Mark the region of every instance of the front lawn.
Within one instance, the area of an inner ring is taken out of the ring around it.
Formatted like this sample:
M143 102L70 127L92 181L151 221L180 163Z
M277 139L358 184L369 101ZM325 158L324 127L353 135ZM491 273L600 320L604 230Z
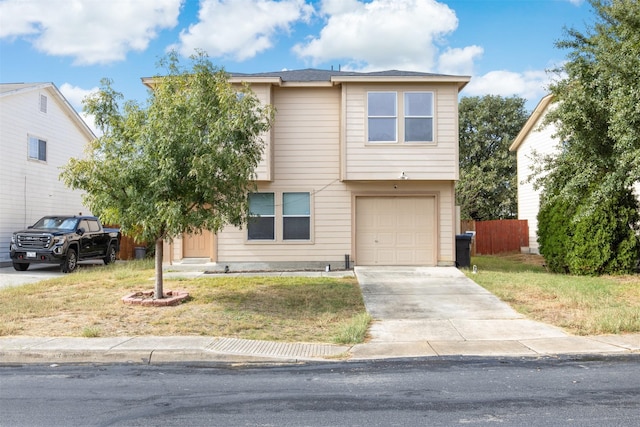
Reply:
M632 333L640 332L640 275L590 277L553 274L545 271L543 257L532 255L511 254L499 256L473 256L470 263L477 266L478 274L473 274L472 269L465 270L467 276L509 304L516 310L532 319L561 327L573 334L586 335Z
M186 290L190 295L190 301L173 307L145 307L122 304L121 298L131 292L152 290L154 273L152 261L134 261L102 267L86 267L77 272L53 280L1 290L0 336L18 335L35 336L75 336L98 337L154 335L160 336L183 335L221 336L262 340L313 342L357 343L363 340L370 319L366 312L359 287L355 278L261 277L232 277L224 275L209 275L196 279L165 279L164 290Z

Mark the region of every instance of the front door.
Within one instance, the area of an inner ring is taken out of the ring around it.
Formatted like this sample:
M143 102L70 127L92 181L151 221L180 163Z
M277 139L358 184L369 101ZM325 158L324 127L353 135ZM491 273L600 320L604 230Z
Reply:
M211 232L207 230L203 230L202 232L193 234L184 234L183 239L183 258L207 258L213 260L213 237Z

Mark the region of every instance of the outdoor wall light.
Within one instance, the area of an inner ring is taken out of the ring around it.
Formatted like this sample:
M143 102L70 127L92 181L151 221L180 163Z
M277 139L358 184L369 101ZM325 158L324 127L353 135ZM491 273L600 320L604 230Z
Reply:
M403 173L402 171L399 177L399 179L403 180L407 180L410 178L405 174L404 170Z

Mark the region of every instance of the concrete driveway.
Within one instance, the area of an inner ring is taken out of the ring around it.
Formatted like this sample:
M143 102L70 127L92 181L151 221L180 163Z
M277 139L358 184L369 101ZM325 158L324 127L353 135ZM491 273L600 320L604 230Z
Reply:
M370 339L367 349L362 348L358 356L366 356L363 352L375 351L379 353L392 351L399 356L406 356L430 354L465 354L467 348L473 354L484 354L494 352L502 354L531 354L531 348L525 343L537 340L563 338L569 336L559 328L527 319L516 312L508 305L470 279L455 267L355 267L355 273L361 287L366 308L374 319L369 331Z
M0 289L15 286L38 282L52 278L59 277L65 275L60 270L60 266L55 264L32 264L27 271L16 271L12 266L0 268ZM90 268L97 265L104 265L103 261L83 261L79 263L79 268Z

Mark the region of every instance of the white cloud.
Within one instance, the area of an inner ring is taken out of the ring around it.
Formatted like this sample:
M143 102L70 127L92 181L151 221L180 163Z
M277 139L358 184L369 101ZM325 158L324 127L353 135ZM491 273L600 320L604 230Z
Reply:
M0 38L12 38L23 37L32 42L36 49L49 55L74 57L74 64L83 65L105 63L124 60L129 51L142 51L146 49L150 41L156 37L158 30L176 27L182 0L120 0L116 2L96 0L5 0L0 5Z
M95 122L95 117L82 111L82 102L84 98L93 93L97 92L100 88L96 87L88 90L66 83L65 83L60 86L59 90L76 111L78 111L80 116L94 133L96 135L100 135L100 133L96 127Z
M462 94L468 96L481 96L487 94L506 96L511 96L515 95L523 98L529 101L536 101L542 98L547 93L547 89L552 77L545 71L529 71L521 73L503 70L492 71L484 75L472 78L470 83L466 86Z
M321 14L327 18L326 24L317 37L312 37L305 42L294 46L294 53L316 65L323 62L344 58L350 61L342 68L366 71L393 68L406 70L433 71L436 67L438 51L437 43L446 35L457 29L458 21L456 15L447 5L433 0L374 0L367 2L356 0L324 0L321 5Z
M169 47L178 51L185 56L192 55L197 48L203 50L213 57L228 56L240 61L248 59L272 47L276 36L280 32L288 32L292 24L299 21L308 21L313 11L313 7L307 4L302 0L284 0L280 1L264 0L202 0L197 23L189 26L188 30L183 30L180 35L180 43Z
M443 74L458 75L473 75L474 61L482 57L484 50L482 47L474 45L463 48L454 48L448 49L443 53L440 56L438 60L438 71Z

